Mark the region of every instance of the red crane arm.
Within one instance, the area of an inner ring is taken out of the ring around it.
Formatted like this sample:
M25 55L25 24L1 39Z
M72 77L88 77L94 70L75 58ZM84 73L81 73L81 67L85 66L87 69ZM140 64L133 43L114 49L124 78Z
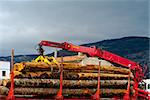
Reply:
M112 62L120 65L131 69L132 70L136 70L138 73L135 74L140 74L136 76L143 76L142 69L136 62L130 60L117 55L112 53L105 50L101 50L101 49L94 47L96 46L92 47L78 46L70 43L64 42L65 43L60 43L48 41L42 41L38 44L41 46L48 46L53 47L60 48L70 51L76 52L80 52L88 54L90 56L94 57L98 57Z

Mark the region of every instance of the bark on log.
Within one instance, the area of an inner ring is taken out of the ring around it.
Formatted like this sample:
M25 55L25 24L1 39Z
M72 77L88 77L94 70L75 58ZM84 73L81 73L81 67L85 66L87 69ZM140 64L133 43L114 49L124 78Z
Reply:
M15 87L47 87L45 88L50 87L59 87L59 80L57 79L15 79L14 81ZM91 88L95 87L96 89L97 85L97 80L63 80L63 88L84 88L93 87ZM121 89L121 86L126 86L128 82L128 80L100 80L100 85L103 86L110 86L108 87L112 86L116 87L120 86ZM10 80L7 84L7 87L10 87ZM133 84L133 81L131 81L131 84Z
M35 95L41 95L45 96L50 95L56 95L58 93L59 89L47 88L15 88L14 93L15 91L15 96L16 94L19 95L32 95L30 94ZM66 96L89 96L93 95L96 91L96 89L63 89L63 95ZM103 95L119 95L117 94L122 95L127 91L125 89L100 89L100 94Z
M129 77L129 75L115 74L114 74L100 73L100 77L106 77L107 78L108 77L117 79L118 78L128 78ZM77 73L78 78L97 78L98 77L98 73ZM134 77L132 76L130 76L132 78ZM73 73L73 75L74 75L74 74ZM75 73L75 75L76 75L76 74Z
M25 74L21 74L14 77L17 78L44 78L42 79L50 78L59 79L59 75L61 75L57 72L53 72L53 73L46 71L42 72L28 72ZM82 73L68 72L64 72L63 74L63 78L66 79L79 79L77 80L82 79L97 79L98 75L98 73ZM128 78L128 75L120 74L114 74L100 73L100 77L105 78L111 79L109 78L116 79L121 79ZM131 78L134 78L133 75L130 75Z
M95 65L92 65L82 66L78 64L74 63L63 63L63 69L66 70L98 70L99 66ZM49 65L43 62L26 62L22 63L24 64L26 69L37 68L43 68L41 69L47 68L45 69L53 67L55 69L59 69L59 66L55 65ZM114 66L100 66L101 70L110 71L111 71L122 73L127 74L131 71L129 69L116 67Z
M9 90L7 87L1 86L0 87L0 95L4 95L8 94Z

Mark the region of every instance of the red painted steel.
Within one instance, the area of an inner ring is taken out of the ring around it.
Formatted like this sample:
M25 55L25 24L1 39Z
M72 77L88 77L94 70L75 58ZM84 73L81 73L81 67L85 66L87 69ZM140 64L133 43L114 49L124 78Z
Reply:
M53 47L60 48L70 51L77 52L81 52L89 55L90 56L98 57L106 60L120 65L124 67L128 68L133 71L134 71L134 89L137 88L138 88L138 84L142 79L144 75L142 71L142 67L138 64L135 62L125 58L112 53L105 50L102 50L95 47L96 46L91 47L79 46L69 43L66 42L62 43L47 41L41 41L39 44L39 46L48 46ZM135 91L135 93L133 97L131 98L136 99L138 96L138 91Z
M8 95L6 99L9 100L15 100L14 91L14 73L12 69L11 74L11 85Z
M65 43L60 43L48 41L42 41L38 44L41 46L48 46L52 47L61 48L69 51L80 52L88 54L90 56L98 57L106 60L120 65L131 69L133 71L134 69L135 73L135 78L138 82L142 80L142 78L144 75L142 71L142 67L135 62L130 60L117 55L112 53L105 50L103 50L99 49L94 46L92 47L78 46L70 43L64 42Z
M14 91L14 73L13 69L14 61L14 49L12 49L11 56L11 62L10 73L11 85L8 95L6 99L9 100L15 100Z
M63 100L62 90L63 88L63 66L62 61L63 63L63 58L61 58L60 73L60 88L58 94L56 96L56 100Z
M92 99L95 100L100 100L100 70L101 62L99 62L98 74L98 78L97 89L96 93L92 96Z
M130 83L131 85L130 80L130 74L129 72L128 81L127 90L123 98L123 100L130 100Z

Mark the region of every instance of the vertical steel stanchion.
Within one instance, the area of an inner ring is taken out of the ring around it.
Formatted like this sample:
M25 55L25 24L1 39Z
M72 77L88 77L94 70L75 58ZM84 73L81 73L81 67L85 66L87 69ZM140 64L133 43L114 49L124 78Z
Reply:
M97 90L96 92L92 97L93 100L100 100L100 70L101 62L99 62L98 73L98 77Z
M10 74L11 81L11 85L7 98L7 100L15 100L14 91L14 73L13 69L14 63L14 49L12 49L11 57L11 61Z
M130 95L129 97L130 93L130 73L129 71L128 82L127 89L125 94L123 98L123 100L130 100Z
M62 90L63 88L63 57L61 57L61 61L60 70L60 87L59 91L56 96L56 99L59 100L63 100Z

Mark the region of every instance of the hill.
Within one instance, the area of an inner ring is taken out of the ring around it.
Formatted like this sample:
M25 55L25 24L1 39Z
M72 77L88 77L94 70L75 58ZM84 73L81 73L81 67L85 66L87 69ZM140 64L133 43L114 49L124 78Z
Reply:
M146 73L147 78L150 78L150 68L149 51L149 46L150 38L146 37L137 37L133 36L135 37L125 37L117 39L115 39L105 40L93 43L81 44L84 46L95 46L102 49L106 50L121 56L125 57L138 63L142 65L143 66L149 66ZM15 57L15 62L28 61L30 61L38 56L39 55L18 55L16 56ZM77 53L67 51L63 50L61 50L58 52L58 56L65 56L72 55L76 55ZM0 60L5 60L9 61L10 59L10 57L0 57ZM52 53L53 54L48 54L48 56L52 56L54 54Z

